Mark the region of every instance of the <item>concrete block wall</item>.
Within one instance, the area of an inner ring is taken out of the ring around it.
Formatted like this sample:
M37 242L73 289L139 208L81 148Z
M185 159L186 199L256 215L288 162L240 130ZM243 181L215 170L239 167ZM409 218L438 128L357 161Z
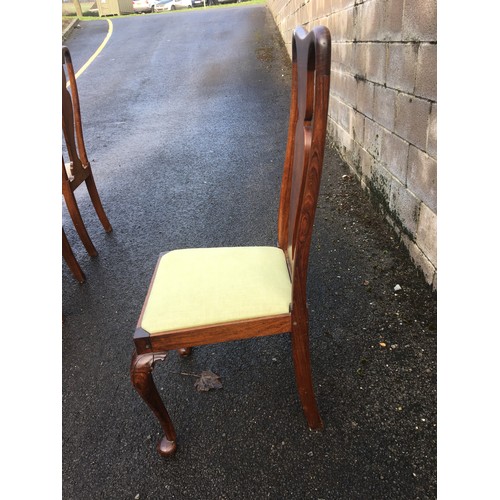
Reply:
M437 286L436 228L437 224L437 144L436 133L437 111L436 75L437 59L437 0L268 0L267 4L282 35L290 55L292 31L299 24L309 29L317 25L326 25L332 34L332 60L328 134L343 158L357 176L361 183L383 210L389 222L402 239L417 267L421 269L428 283Z

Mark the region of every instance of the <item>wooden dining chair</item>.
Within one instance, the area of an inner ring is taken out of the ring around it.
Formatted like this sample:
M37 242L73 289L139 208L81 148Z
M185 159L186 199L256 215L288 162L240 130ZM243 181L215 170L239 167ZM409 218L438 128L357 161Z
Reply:
M322 424L313 389L308 334L308 311L306 301L306 286L310 244L321 176L325 142L329 96L331 45L330 33L326 27L316 27L309 32L298 26L292 35L292 82L289 127L278 217L278 247L261 246L181 249L160 255L134 335L135 348L130 367L131 379L135 388L156 416L165 434L157 445L158 452L166 457L176 451L176 435L172 422L155 386L152 373L155 362L165 359L169 350L177 350L182 355L188 355L195 346L290 332L296 383L304 414L310 429L320 429Z
M69 161L65 163L63 155L62 166L62 191L68 211L78 234L89 255L94 257L98 253L87 231L80 212L74 192L84 181L91 200L100 221L106 232L111 232L112 228L101 202L94 179L90 163L88 159L84 141L80 108L78 92L74 70L69 49L63 45L62 50L62 129ZM68 72L69 82L69 91L67 85L65 66Z

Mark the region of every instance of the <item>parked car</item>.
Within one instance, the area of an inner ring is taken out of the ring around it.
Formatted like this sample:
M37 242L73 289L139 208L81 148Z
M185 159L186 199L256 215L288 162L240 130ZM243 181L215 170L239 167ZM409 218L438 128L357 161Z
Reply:
M135 13L153 12L153 7L152 3L154 3L154 0L151 3L150 0L133 0L133 9Z
M193 8L192 0L161 0L153 6L154 12L171 11L184 8Z
M217 0L192 0L193 6L193 7L198 6L210 6L219 5L219 1Z

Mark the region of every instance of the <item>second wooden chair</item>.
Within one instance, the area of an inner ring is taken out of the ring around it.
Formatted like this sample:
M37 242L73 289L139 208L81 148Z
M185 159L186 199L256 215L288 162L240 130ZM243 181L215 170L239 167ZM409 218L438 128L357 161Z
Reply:
M74 192L85 181L92 204L105 231L111 233L112 227L102 205L97 189L85 146L77 85L71 56L68 47L62 46L62 128L66 146L66 150L69 161L65 162L64 155L62 161L62 192L67 208L76 230L85 248L90 256L96 256L98 253L89 235L82 218ZM66 248L66 254L63 250L63 255L68 255L67 250L69 243L63 239L63 249ZM69 82L69 91L65 70L65 66L68 72Z

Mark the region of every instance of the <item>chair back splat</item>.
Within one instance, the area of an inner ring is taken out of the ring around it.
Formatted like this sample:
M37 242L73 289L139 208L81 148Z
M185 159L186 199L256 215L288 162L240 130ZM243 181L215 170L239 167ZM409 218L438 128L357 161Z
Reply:
M73 189L74 189L85 180L85 169L89 167L89 163L84 142L79 99L75 75L70 53L68 48L63 45L62 50L63 61L62 72L62 127L70 163L70 171L68 177L72 179ZM68 88L64 66L67 67L69 82L69 91Z
M152 372L155 362L164 360L169 350L177 350L181 356L189 355L194 346L286 333L290 333L296 384L303 411L310 429L321 429L322 424L313 389L310 360L306 292L309 252L320 182L325 144L330 78L331 39L327 27L316 27L309 33L300 26L294 32L292 46L292 83L289 127L278 217L278 247L264 246L176 249L160 254L134 334L135 347L130 366L131 381L137 391L153 412L165 432L156 449L164 456L172 455L177 447L175 429L153 381Z
M314 219L321 178L325 143L330 81L331 41L330 34L327 28L320 26L308 33L302 26L295 29L292 44L292 76L291 103L288 136L284 170L282 181L278 221L278 245L285 251L292 282L292 310L305 307L308 260Z

